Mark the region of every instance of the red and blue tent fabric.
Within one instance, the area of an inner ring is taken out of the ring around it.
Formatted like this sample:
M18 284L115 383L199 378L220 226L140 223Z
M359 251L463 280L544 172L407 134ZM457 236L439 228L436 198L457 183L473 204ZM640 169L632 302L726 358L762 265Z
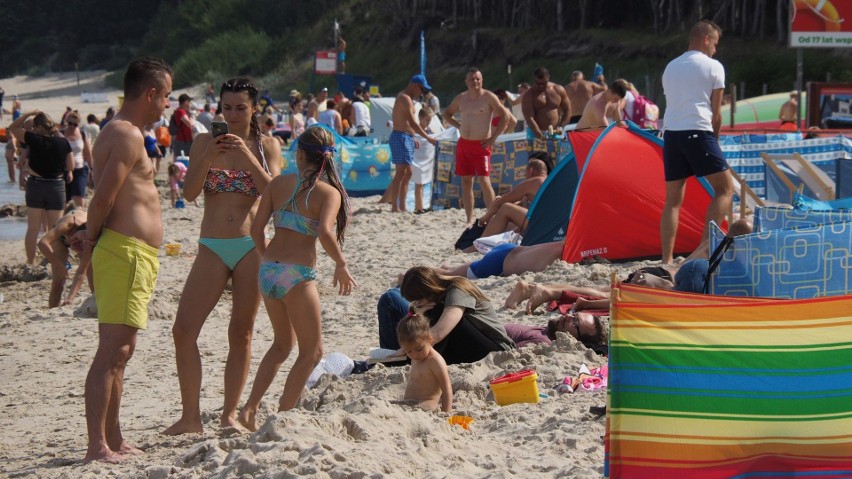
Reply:
M567 135L567 142L562 144L567 147L568 151L563 152L563 158L548 176L528 209L526 230L521 245L526 246L549 242L562 241L565 236L572 208L568 208L565 199L574 196L579 180L579 173L582 169L593 145L600 135L599 131L594 132L572 132Z
M782 300L695 295L624 285L614 289L611 320L605 476L609 478L654 479L671 477L696 479L725 478L852 478L852 295L800 300Z
M624 260L659 256L661 252L659 224L665 202L665 186L662 158L662 140L630 123L627 129L613 126L601 131L570 132L567 136L572 149L570 156L561 162L541 187L528 212L528 223L522 244L529 245L565 240L562 259L569 262L578 262L589 256L597 256L611 260ZM681 208L675 248L675 254L689 254L700 244L705 213L710 203L712 190L704 179L688 178L685 200Z

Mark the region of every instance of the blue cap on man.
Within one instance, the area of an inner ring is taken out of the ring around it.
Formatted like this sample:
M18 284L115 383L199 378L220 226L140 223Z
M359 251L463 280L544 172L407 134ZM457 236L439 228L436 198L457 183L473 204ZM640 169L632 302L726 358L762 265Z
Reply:
M432 91L432 88L428 83L425 76L421 74L415 74L411 79L411 83L417 84L421 86L428 91Z

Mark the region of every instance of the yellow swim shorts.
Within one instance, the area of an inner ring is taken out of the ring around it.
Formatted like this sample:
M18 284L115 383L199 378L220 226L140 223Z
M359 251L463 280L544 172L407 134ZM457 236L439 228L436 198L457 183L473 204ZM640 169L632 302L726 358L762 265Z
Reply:
M159 266L157 255L157 249L138 239L121 234L109 229L104 228L94 249L92 260L93 275L99 323L108 324L121 324L140 329L146 329L148 316L147 308L155 287Z

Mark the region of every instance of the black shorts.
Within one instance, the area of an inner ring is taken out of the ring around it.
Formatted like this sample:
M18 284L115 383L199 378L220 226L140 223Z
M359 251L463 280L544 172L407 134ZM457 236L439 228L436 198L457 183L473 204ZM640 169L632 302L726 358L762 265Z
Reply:
M183 153L183 156L189 156L192 143L192 141L185 142L183 141L178 141L176 140L172 142L172 150L175 157L181 156Z
M65 205L65 182L62 178L56 179L47 179L33 176L29 176L26 184L25 199L25 203L28 208L36 208L48 210L63 210Z
M75 168L73 171L73 178L71 183L67 183L65 188L66 192L66 201L70 201L72 197L76 196L85 197L88 176L89 174L89 169L87 165L81 168Z
M663 154L665 177L665 181L674 181L694 176L701 177L728 170L729 166L724 157L716 137L712 132L699 130L674 131L666 130L664 134L664 145Z

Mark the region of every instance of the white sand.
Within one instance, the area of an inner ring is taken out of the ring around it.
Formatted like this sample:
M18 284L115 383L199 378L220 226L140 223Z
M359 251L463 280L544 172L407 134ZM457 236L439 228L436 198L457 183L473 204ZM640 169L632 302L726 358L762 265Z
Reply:
M559 395L552 389L586 362L592 368L606 361L567 336L550 347L532 347L491 355L478 363L449 367L454 389L454 413L474 417L470 431L446 424L448 415L409 409L392 403L403 394L408 367L377 368L345 379L325 376L314 389L304 392L300 407L287 413L275 413L285 377L295 357L293 353L265 398L259 415L260 431L255 434L234 434L217 426L223 398L223 373L227 350L227 325L231 307L228 291L208 319L199 340L204 371L201 405L206 433L171 438L158 434L179 417L180 404L171 329L183 285L197 250L196 243L202 210L193 206L175 211L163 200L166 241L184 245L180 257L166 257L161 248L161 267L147 331L142 332L126 373L121 417L126 438L146 452L119 465L81 464L86 446L83 390L85 376L97 346L97 324L81 304L89 296L86 288L76 305L49 310L47 304L50 280L1 282L0 404L4 407L0 422L0 476L84 478L247 477L601 477L603 470L605 420L588 413L589 407L605 405L605 391ZM479 256L454 253L451 246L462 230L464 214L458 209L421 215L393 214L375 198L353 199L354 216L344 249L359 287L351 297L339 297L331 285L333 262L321 254L318 266L326 354L338 350L358 360L378 345L376 302L400 272L416 264L436 265L445 261L469 261ZM489 393L488 379L527 368L537 370L541 392L552 396L537 404L496 405ZM603 285L609 283L610 266L579 266L557 262L543 273L523 275L527 281ZM256 320L251 373L242 399L246 398L259 362L273 335L263 306ZM476 283L501 306L518 277L481 279ZM0 267L11 267L23 261L23 241L0 243ZM498 313L502 321L544 324L546 315L531 316L501 308ZM69 101L64 97L52 101L59 113ZM9 92L15 91L7 80L0 83ZM617 265L621 272L636 265Z
M79 85L77 73L54 73L39 77L17 76L0 80L0 85L5 91L3 102L3 109L11 112L15 94L22 103L23 112L38 110L44 111L58 124L67 107L78 110L85 123L87 114L93 113L101 120L109 107L118 108L119 97L124 93L120 90L106 86L104 82L107 72L103 71L84 71L79 73ZM106 95L107 103L84 103L81 99L81 93L101 93ZM199 98L202 86L174 91L170 96L174 98L185 92ZM3 114L3 127L12 122L11 115Z

